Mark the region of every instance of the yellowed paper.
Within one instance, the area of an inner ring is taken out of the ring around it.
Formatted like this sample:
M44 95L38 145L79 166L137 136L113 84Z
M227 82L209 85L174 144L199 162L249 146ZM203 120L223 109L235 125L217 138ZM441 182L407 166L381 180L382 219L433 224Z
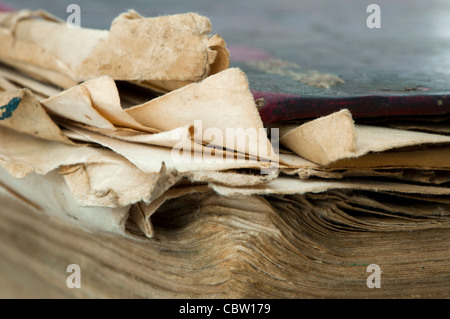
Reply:
M32 94L28 89L23 89L16 91L7 91L0 93L0 126L7 127L14 130L41 138L68 144L73 144L69 139L64 136L59 128L48 115L40 103Z
M205 211L252 211L256 220L259 212L277 213L263 196L272 196L285 200L284 195L303 194L325 198L334 190L358 190L420 197L424 195L439 197L448 196L450 136L355 124L349 111L344 110L299 126L280 125L280 141L287 150L278 157L269 141L245 74L237 68L228 68L228 51L224 40L217 35L210 37L211 26L208 19L193 13L145 19L133 11L121 15L114 20L110 30L69 29L63 22L43 12L0 13L0 61L18 70L0 66L0 165L0 188L11 196L32 206L36 210L72 222L92 231L110 232L137 239L153 238L155 234L151 220L154 213L179 199L194 197ZM125 80L161 92L170 92L155 98L130 98L128 102L147 101L124 110L115 80ZM279 164L271 174L262 174L261 170L270 167L269 161ZM67 89L63 91L44 83L46 81ZM368 199L359 202L382 208ZM332 218L341 221L340 207ZM360 206L359 211L368 212L370 208ZM130 232L131 223L137 232Z
M89 135L88 131L98 133L113 138L133 143L147 144L171 148L184 142L188 145L192 144L191 138L193 134L193 126L187 126L178 128L168 131L152 134L127 128L104 129L76 123L63 122L62 123L67 130L62 133L69 137L72 136L76 139L93 142L88 138L86 138L85 134ZM73 136L74 132L77 136Z
M5 127L0 127L0 163L13 177L22 178L33 172L44 175L51 171L64 165L72 165L76 164L112 162L116 161L120 156L108 150L95 147L85 146L78 146L37 138L27 134L20 133Z
M76 202L81 206L121 207L134 204L139 202L148 203L172 186L181 179L181 176L174 172L167 172L164 165L159 173L144 173L126 160L119 160L109 163L98 163L80 164L60 167L59 173L63 175L66 182Z
M368 153L375 153L403 147L436 144L446 144L450 143L450 137L441 135L372 126L355 125L349 111L343 110L332 114L312 121L295 128L289 127L283 127L280 131L280 143L306 159L324 166L328 165L339 160L355 158L360 157Z
M120 102L120 98L114 80L106 75L83 83L42 101L47 110L53 114L62 118L85 124L94 127L113 130L117 126L126 127L146 132L153 133L159 132L159 130L145 126L139 123L122 109Z
M250 92L245 74L237 68L231 68L209 77L200 83L194 83L143 104L127 109L127 113L144 125L165 131L188 125L195 125L195 121L199 122L200 140L205 144L213 144L223 148L232 150L258 157L278 161L278 157L275 153L266 134L253 97ZM254 140L249 139L253 136L245 132L255 132ZM232 138L227 140L227 131L231 132ZM234 131L232 129L242 129L242 132ZM240 136L233 136L234 132Z
M297 178L289 177L280 177L266 184L257 185L249 187L232 187L221 185L209 184L218 194L225 196L242 195L299 194L323 192L332 189L355 189L377 191L397 192L401 193L410 194L445 195L450 195L450 189L445 187L416 185L414 184L401 183L352 179L348 179L344 181L340 180L325 180L313 179L301 180Z
M11 82L15 83L15 86L21 88L29 88L37 98L39 94L42 98L40 100L59 94L61 90L51 85L43 83L19 73L9 68L3 67L5 66L0 66L0 76Z
M219 171L231 169L249 168L258 169L265 168L267 164L256 160L250 160L246 159L238 160L233 157L227 160L223 153L219 153L218 156L207 156L203 146L198 145L198 152L196 152L194 147L190 148L186 155L178 156L178 152L174 148L164 147L156 145L147 145L136 143L132 143L95 132L71 126L71 130L83 136L88 140L108 148L128 159L132 163L145 173L155 173L160 172L163 162L169 170L175 170L181 173L185 173L203 171ZM179 141L186 146L192 146L192 139L184 140ZM169 135L163 134L169 137L169 142L171 141ZM171 132L176 132L176 129Z
M174 88L164 86L164 81L177 83L182 86L188 83L200 81L214 72L218 72L228 67L228 51L223 40L218 36L210 37L211 24L208 19L195 13L191 13L151 18L144 18L134 11L121 14L113 22L109 31L83 28L69 28L66 24L43 12L20 11L12 13L1 13L0 18L0 40L2 44L0 51L0 60L35 77L65 88L69 88L77 83L103 75L107 75L117 80L147 82L156 81L162 91L168 91Z
M126 224L130 207L128 206L110 208L108 207L82 207L73 200L71 191L68 188L63 178L57 171L53 171L44 176L33 173L22 179L15 178L10 175L0 166L0 190L7 193L11 196L22 202L26 202L28 207L33 207L36 212L40 213L44 213L50 217L76 225L87 231L98 233L99 232L105 232L117 234L135 239L140 238L127 231Z

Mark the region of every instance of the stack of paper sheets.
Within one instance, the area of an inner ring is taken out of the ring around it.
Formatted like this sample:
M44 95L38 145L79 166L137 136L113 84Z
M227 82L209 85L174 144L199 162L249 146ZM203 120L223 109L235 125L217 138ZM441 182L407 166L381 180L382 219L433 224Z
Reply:
M323 218L343 223L340 211L353 205L353 209L380 215L386 214L403 216L434 215L439 209L441 216L449 216L450 140L448 128L431 132L419 128L356 124L349 111L345 110L299 125L279 124L265 129L244 73L238 69L229 67L229 54L224 40L218 35L210 36L211 24L207 18L192 13L144 19L132 10L114 19L109 31L73 28L44 12L21 11L0 14L0 183L2 191L39 211L95 232L112 232L138 240L146 240L155 236L151 217L167 202L199 194L199 207L207 195L218 202L229 200L229 208L257 211L268 205L280 213L294 201L301 202L299 195L311 194L331 203L340 202ZM411 198L425 203L420 212L408 205L386 203L370 196L379 193L403 199ZM378 223L368 220L359 227L378 227ZM240 197L241 208L234 203Z

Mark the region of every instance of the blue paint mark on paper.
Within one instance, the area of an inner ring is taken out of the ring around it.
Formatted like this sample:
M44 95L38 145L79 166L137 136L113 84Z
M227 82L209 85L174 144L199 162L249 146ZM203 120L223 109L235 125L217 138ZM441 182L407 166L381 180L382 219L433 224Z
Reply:
M9 101L8 104L1 106L0 107L0 120L2 120L10 118L15 110L16 110L19 104L20 104L21 98L17 97L15 97Z

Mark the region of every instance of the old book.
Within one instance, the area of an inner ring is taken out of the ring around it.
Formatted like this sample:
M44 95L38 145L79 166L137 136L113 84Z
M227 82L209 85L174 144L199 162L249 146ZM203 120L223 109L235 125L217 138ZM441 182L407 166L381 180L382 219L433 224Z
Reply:
M54 69L43 55L31 62L13 52L16 46L5 46L0 53L0 122L0 252L0 292L3 297L91 298L112 297L179 298L383 298L447 297L450 285L448 278L450 256L447 240L450 235L450 137L441 130L416 131L413 127L387 127L356 123L348 108L302 123L265 126L246 75L240 68L228 68L226 44L217 37L206 36L210 24L205 17L178 15L144 19L135 12L124 13L114 21L110 31L78 30L77 41L88 44L82 51L66 54L61 36L69 32L64 24L44 12L24 12L2 14L1 24L8 39L31 49L43 46L42 52L57 54L66 62L64 69ZM173 24L183 26L165 34L164 43L169 47L188 34L195 38L174 54L196 53L205 58L195 65L186 60L182 63L203 72L201 78L184 69L179 77L162 78L156 75L167 71L166 62L139 48L150 45L138 36L127 35L127 41L134 41L142 57L161 61L152 72L135 75L141 68L118 71L117 57L110 57L111 69L87 67L91 61L102 57L107 46L120 47L124 44L113 37L118 27L119 37L130 23L146 31L151 25L156 39L162 39L161 29ZM57 30L44 40L30 29ZM72 264L78 266L78 280L66 272ZM155 96L155 83L171 83L166 86ZM61 79L65 80L62 91L52 84ZM119 81L130 82L125 91Z

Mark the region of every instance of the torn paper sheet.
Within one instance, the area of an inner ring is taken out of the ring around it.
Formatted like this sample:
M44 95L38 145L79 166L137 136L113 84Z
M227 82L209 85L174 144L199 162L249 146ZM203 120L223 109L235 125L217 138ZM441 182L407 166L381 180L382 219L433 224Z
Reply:
M103 206L112 207L128 205L141 201L148 204L156 196L165 191L184 177L191 181L203 184L213 182L223 185L238 186L265 183L275 178L277 173L267 175L222 171L231 168L239 168L248 166L237 163L219 165L212 163L208 165L204 163L188 164L177 164L172 160L170 148L124 142L98 134L100 142L104 142L103 138L116 148L114 142L118 142L118 150L138 163L147 170L142 170L120 155L110 150L91 146L75 146L37 138L8 129L0 127L0 163L13 177L22 178L32 173L43 175L60 168L60 172L64 177L78 204L85 206Z
M222 90L216 89L222 95L218 97L208 95L208 89L212 84L209 78L203 82L191 85L168 94L175 96L180 104L173 104L170 98L153 100L137 107L135 112L128 112L122 109L116 85L112 78L104 76L87 81L40 102L34 99L34 103L41 111L43 119L39 124L47 129L40 130L52 135L46 138L56 140L58 136L69 144L73 141L99 144L123 155L146 173L156 173L160 171L162 163L166 163L168 168L185 173L191 171L218 171L231 169L250 168L265 170L264 174L275 173L278 166L278 156L274 151L261 121L244 74L239 69L229 69L211 77L217 87L223 85ZM36 117L34 112L22 112L23 123L16 121L16 130L35 134L33 126L27 125L25 121L35 121ZM191 104L182 98L193 94L199 94L197 104L193 102L194 110L191 112ZM168 113L172 115L172 124L161 125ZM150 118L161 129L150 127L146 118ZM161 147L143 149L141 144L147 144ZM178 123L201 123L197 128L190 124L178 126ZM212 119L207 116L215 113L217 118ZM53 121L64 127L63 132ZM201 99L200 94L212 99ZM153 105L157 108L162 111L153 111ZM46 111L54 118L47 116ZM52 134L52 126L56 130ZM202 129L204 120L206 126ZM221 119L228 118L228 122ZM15 109L10 112L19 112ZM180 105L185 119L180 110Z
M131 10L115 18L109 31L83 28L73 28L42 11L35 12L25 11L0 14L0 40L2 44L0 51L0 60L35 77L65 88L69 88L77 83L103 75L108 75L117 80L133 81L147 83L156 82L159 89L166 92L173 89L173 80L179 87L188 83L200 81L209 75L227 68L229 63L225 42L218 36L208 36L212 29L210 21L205 17L192 13L146 18ZM166 81L169 87L164 86Z
M89 126L78 123L61 120L59 123L64 126L65 130L63 132L67 137L71 137L75 139L83 141L94 142L94 140L87 137L89 131L101 134L113 138L133 143L137 143L153 145L171 148L184 142L190 145L193 143L191 139L194 133L193 126L185 126L168 131L164 131L156 134L152 134L127 128L120 128L106 129Z
M19 73L13 69L0 65L0 76L12 83L18 88L27 88L31 90L35 96L39 97L46 98L59 94L61 90L54 86L40 82L35 79L31 78Z
M6 91L0 93L0 126L7 127L16 131L28 134L37 137L67 144L73 144L69 139L65 137L58 126L57 126L46 112L40 103L27 88L15 91ZM17 144L16 148L20 148Z
M161 168L159 172L145 173L122 157L108 150L85 146L73 146L37 138L5 128L0 128L1 137L0 162L5 169L5 174L0 176L0 180L36 206L42 207L45 212L94 231L104 231L117 233L130 237L130 233L124 228L128 210L119 210L119 215L113 208L129 208L137 223L147 237L152 237L150 217L153 212L168 199L192 192L199 192L203 189L211 192L206 184L211 182L222 185L240 185L263 183L276 177L262 176L231 172L215 172L211 175L204 171L197 172L187 171L186 175L189 180L204 185L192 185L192 189L186 192L189 187L169 189L181 180L182 175L173 170L167 170L163 161L156 164ZM63 198L57 197L52 201L46 201L47 197L41 196L41 192L46 192L47 196L52 196L54 191L59 190L64 187ZM59 209L70 194L71 202L65 204L66 210ZM138 212L144 212L143 220L139 220ZM61 184L61 177L55 176L58 171L66 185ZM74 210L71 203L75 203L79 208ZM21 145L20 150L16 149L15 145ZM82 207L92 207L91 211ZM99 208L99 214L94 208ZM32 190L39 187L39 191ZM13 179L14 183L9 182Z
M27 10L23 10L18 12L0 12L0 39L3 45L0 48L0 61L24 72L39 80L67 88L77 84L73 78L71 70L50 51L54 48L57 51L65 50L62 48L58 49L58 43L52 45L52 41L48 34L57 34L56 30L49 30L37 28L30 28L30 32L22 31L26 36L36 37L35 42L18 39L17 28L20 22L37 22L38 25L42 24L51 26L56 25L63 25L64 22L46 12L41 10L32 12ZM86 40L83 44L79 44L77 48L73 48L67 52L68 56L72 56L80 50L90 47ZM49 48L45 49L38 43L42 40L49 41ZM79 41L79 37L72 38L73 34L70 34L66 41L69 44L72 40Z
M116 85L113 79L107 76L103 76L85 82L81 84L66 90L56 95L42 101L42 103L51 114L59 117L88 125L94 127L112 130L116 127L125 127L150 133L157 133L159 130L141 124L123 110L120 103L120 99Z
M80 164L60 167L59 173L63 175L66 182L74 198L78 205L83 206L120 207L134 204L140 202L149 203L180 180L181 176L174 171L167 171L163 165L161 171L157 173L144 173L124 159L111 163L100 163Z
M34 137L30 135L21 133L15 131L4 127L0 127L0 164L12 175L17 178L22 178L31 173L35 172L39 174L44 175L51 171L64 165L68 165L94 163L108 163L123 159L121 156L114 153L109 150L96 147L84 146L76 146Z
M450 147L445 146L435 147L422 150L408 151L389 151L378 153L370 153L358 158L340 160L327 166L322 166L309 161L295 154L280 154L280 159L287 165L284 167L280 167L282 172L290 175L297 174L300 178L305 179L314 176L325 178L341 178L344 176L354 176L359 173L364 176L378 175L376 170L383 170L383 174L390 174L404 169L420 170L424 175L431 171L439 170L443 171L450 170L450 161L447 160L450 158Z
M183 131L189 128L190 139L198 144L207 146L206 150L213 153L234 152L242 153L242 157L253 158L278 165L278 157L269 141L252 96L249 90L246 76L238 69L227 69L199 83L192 84L145 103L126 110L122 108L118 91L114 80L108 76L99 77L80 84L41 101L46 111L54 117L60 125L67 127L76 126L116 138L132 142L146 143L155 145L180 148L179 139L167 139L177 130ZM167 131L153 136L147 133L157 133Z
M450 143L450 137L441 135L372 126L355 125L349 110L342 110L333 114L312 121L297 127L285 126L280 128L280 143L304 158L321 165L326 166L339 160L356 158L369 153L383 152L389 150L411 146L438 144L446 144Z
M196 183L211 183L220 184L228 186L249 186L267 183L272 180L278 177L278 172L274 172L273 174L259 174L259 171L253 174L248 172L242 172L238 170L228 170L224 171L199 171L187 172L182 175L190 181Z
M328 168L332 169L337 168L387 168L411 168L431 170L436 169L446 170L450 169L450 147L444 143L444 146L438 147L431 147L423 150L405 151L394 151L378 153L369 153L359 158L343 159L329 165Z
M448 123L419 123L415 124L405 123L389 123L384 125L394 128L405 130L410 130L427 132L432 133L437 133L441 134L450 135L450 121L446 122Z
M30 174L35 173L42 175L46 175L59 168L76 202L83 206L95 206L114 207L130 205L139 201L150 202L154 196L158 196L178 181L181 177L173 170L167 170L161 161L158 166L159 170L145 174L123 157L109 150L90 146L76 146L40 139L5 128L0 128L0 163L13 177L23 178Z
M299 168L295 169L282 169L283 173L290 175L295 175L302 179L306 179L314 177L329 179L339 179L353 177L370 177L374 178L381 177L399 180L429 184L435 184L437 185L450 182L450 171L440 170L423 170L415 168L403 169L389 169L381 168L377 169L365 168L338 169L334 170L326 170L310 168Z
M375 191L382 191L395 192L409 194L438 195L450 195L450 189L445 187L431 186L426 186L411 184L359 179L333 180L328 180L312 179L302 180L292 177L278 177L278 178L265 184L248 187L232 187L221 185L209 184L218 194L225 196L238 195L255 195L294 194L317 193L323 192L332 189L355 189Z
M165 131L188 125L198 126L199 137L193 137L203 144L210 144L223 148L236 151L256 157L278 162L278 157L268 139L252 95L249 89L247 79L244 73L236 68L231 68L209 77L199 83L194 83L140 105L127 109L127 113L144 125Z
M80 128L75 126L69 128L89 141L103 146L110 149L126 158L144 172L149 173L155 173L160 171L163 162L169 170L175 170L183 174L191 172L208 171L219 171L233 169L249 168L262 170L260 169L270 168L270 164L254 159L242 158L236 158L234 153L220 152L216 154L209 153L205 151L205 147L201 145L194 145L191 139L183 139L176 143L178 145L183 144L181 155L177 148L172 148L153 145L147 145L139 143L132 143L119 139L110 137L93 131ZM177 141L168 134L160 133L168 137L167 143ZM179 129L175 129L170 132L175 132ZM227 157L227 153L232 155Z
M161 158L161 163L165 163L170 167L183 173L183 177L187 177L190 181L203 183L212 182L233 186L240 186L260 184L270 181L278 176L278 171L275 170L272 174L259 174L259 170L254 174L235 171L230 171L230 168L239 169L239 168L258 167L255 163L250 166L240 164L231 166L214 165L214 161L210 161L210 165L205 165L208 159L204 154L205 147L201 145L193 145L191 138L192 134L192 126L181 127L176 129L155 134L147 134L126 129L106 130L65 123L66 130L63 131L66 136L79 141L98 143L113 150L129 158L137 163L145 163L145 159L139 160L140 156L135 155L141 153L150 155L152 150L158 150L154 153L167 154L166 158ZM185 166L177 165L177 157L173 156L173 147L182 143L188 145L193 152L199 149L199 154L190 153L189 158L193 162L192 171L186 170ZM227 155L233 156L234 160L234 154L223 153L219 153L210 159L218 159L219 154L225 161ZM157 148L146 148L144 144L167 147L167 149ZM145 171L153 172L145 164L140 167ZM124 144L123 142L138 143L133 146ZM130 151L133 147L137 148L134 154ZM121 144L113 140L115 139L123 141ZM243 160L250 162L249 157ZM160 167L156 163L154 167Z
M78 226L88 231L95 232L106 232L118 234L135 239L139 239L139 237L133 235L126 230L126 223L129 213L129 206L111 208L105 207L83 207L79 205L73 200L72 195L63 178L57 171L53 171L44 176L33 173L22 179L18 179L11 176L7 171L0 167L0 189L3 194L7 194L33 208L39 213L44 213L49 216Z
M446 135L450 135L450 114L438 114L436 115L429 115L425 116L421 115L413 116L399 116L379 117L375 118L359 119L360 124L372 125L385 126L399 129L420 131L432 133L437 133Z
M21 87L13 83L6 78L4 76L0 75L0 92L7 91L16 91L21 89Z

